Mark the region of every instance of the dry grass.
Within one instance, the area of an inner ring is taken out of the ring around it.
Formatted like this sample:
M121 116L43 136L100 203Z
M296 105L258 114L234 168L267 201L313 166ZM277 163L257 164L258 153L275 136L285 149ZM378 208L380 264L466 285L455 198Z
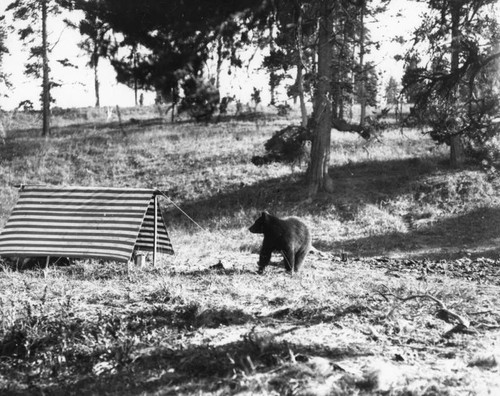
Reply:
M169 225L177 256L163 258L159 268L127 268L120 264L85 261L44 271L36 268L18 268L4 261L0 268L0 394L249 394L340 395L363 394L418 395L495 394L500 388L498 361L500 357L499 244L500 214L498 178L471 166L461 171L447 170L445 149L437 147L417 130L387 131L380 142L367 143L355 134L333 133L331 174L337 186L336 192L307 201L303 171L278 164L256 168L249 159L261 152L264 140L291 121L273 116L256 120L227 120L218 124L166 123L150 110L124 110L124 135L114 119L107 123L104 114L58 116L53 138L39 139L25 114L11 120L5 145L0 147L0 227L4 224L17 198L16 183L160 187L207 231L202 231L169 205ZM301 215L313 229L314 245L325 254L311 254L301 275L290 277L277 262L262 277L255 274L260 239L246 230L263 208L280 215ZM431 294L471 321L470 332L446 333L455 325L437 318L435 303L419 299L402 302L382 296L384 289L398 295ZM225 270L209 269L220 261Z

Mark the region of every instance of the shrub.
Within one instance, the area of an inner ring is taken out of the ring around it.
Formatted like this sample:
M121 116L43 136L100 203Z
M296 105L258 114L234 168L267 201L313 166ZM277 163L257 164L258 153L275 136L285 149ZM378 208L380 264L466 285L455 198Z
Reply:
M220 95L218 90L212 83L201 78L189 77L183 82L182 87L184 92L184 96L181 101L179 108L179 112L186 112L197 121L209 121L217 109L220 99Z
M288 116L291 110L291 106L287 103L282 104L276 105L278 111L278 115L281 116Z
M252 162L257 166L273 162L280 162L292 164L306 160L309 154L308 149L308 142L312 140L311 132L307 129L303 127L290 125L285 128L275 132L271 138L264 145L266 152L265 156L256 156L252 157Z

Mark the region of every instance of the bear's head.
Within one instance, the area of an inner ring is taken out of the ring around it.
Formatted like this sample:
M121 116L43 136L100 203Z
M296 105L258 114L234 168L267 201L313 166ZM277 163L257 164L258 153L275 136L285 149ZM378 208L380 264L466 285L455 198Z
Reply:
M262 212L261 216L259 217L249 229L250 232L260 234L264 233L265 224L268 223L268 218L270 215L266 212Z

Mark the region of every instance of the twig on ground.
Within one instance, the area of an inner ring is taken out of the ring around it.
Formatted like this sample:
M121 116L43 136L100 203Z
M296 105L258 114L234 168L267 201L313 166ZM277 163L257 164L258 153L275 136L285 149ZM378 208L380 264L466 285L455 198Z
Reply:
M442 336L446 338L455 333L477 334L477 329L494 330L500 329L500 325L480 322L475 323L472 327L470 320L463 316L447 308L443 302L437 298L429 294L425 294L411 295L406 297L402 297L390 291L387 286L383 285L385 292L378 292L385 300L389 302L388 296L392 296L397 300L403 302L415 299L428 299L434 301L439 307L435 315L438 318L448 323L456 325ZM473 312L466 313L469 315L498 314L497 312L490 310ZM396 307L395 305L386 316L390 316Z
M495 325L484 323L479 323L475 326L478 328L482 328L488 330L495 330L500 329L500 325Z
M426 299L431 300L438 305L438 309L436 313L436 317L450 324L456 324L454 328L447 332L444 337L456 332L463 332L470 333L470 320L447 308L443 302L437 298L429 294L421 294L411 295L404 297L397 295L389 290L388 286L382 285L386 292L379 291L378 293L387 300L387 296L391 296L400 301L404 302L416 299ZM396 307L394 306L386 316L390 316Z
M500 313L492 310L486 310L484 311L470 312L466 313L470 316L483 315L489 314L493 314L500 315Z

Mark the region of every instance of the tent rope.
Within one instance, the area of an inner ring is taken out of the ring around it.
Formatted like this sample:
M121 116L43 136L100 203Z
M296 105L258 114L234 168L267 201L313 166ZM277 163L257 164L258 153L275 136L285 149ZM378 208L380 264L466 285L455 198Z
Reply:
M202 230L206 232L208 232L207 230L198 223L176 204L173 200L169 198L166 194L159 190L156 190L164 197L175 207L188 218L188 219Z

